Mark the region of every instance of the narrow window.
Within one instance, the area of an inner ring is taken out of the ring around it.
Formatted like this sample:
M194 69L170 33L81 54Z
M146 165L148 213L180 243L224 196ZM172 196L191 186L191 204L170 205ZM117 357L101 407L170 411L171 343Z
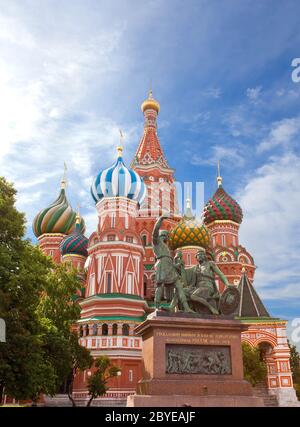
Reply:
M142 235L142 243L144 247L147 246L147 236L146 235Z
M111 272L107 272L106 275L106 293L111 293Z
M114 213L112 213L111 216L111 228L115 228L115 220L116 218Z
M222 236L222 246L226 246L226 241L224 233Z
M94 295L95 293L95 274L93 274L95 273L91 274L90 279L90 296Z
M108 334L108 326L107 324L103 324L102 327L102 334L103 336L107 336Z
M122 329L122 335L124 336L128 336L129 334L129 325L127 324L123 324Z
M97 333L97 324L94 324L93 327L93 335L95 335L96 337Z
M132 273L128 273L127 278L127 294L132 294L133 292L133 275Z

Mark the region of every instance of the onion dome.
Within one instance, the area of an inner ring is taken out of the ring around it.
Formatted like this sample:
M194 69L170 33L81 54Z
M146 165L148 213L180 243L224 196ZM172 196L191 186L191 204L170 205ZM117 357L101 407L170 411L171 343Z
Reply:
M229 195L227 193L222 186L222 179L219 172L217 179L218 185L217 190L212 197L206 204L204 208L203 215L203 220L205 224L209 224L214 221L219 220L228 220L233 221L239 224L242 222L243 215L242 210L238 203Z
M152 109L159 113L160 108L160 104L153 98L152 90L150 90L149 93L148 98L142 103L141 108L142 112L144 113L145 110Z
M142 178L133 170L126 167L122 158L122 147L118 147L118 157L114 165L100 172L94 180L91 189L91 193L94 200L97 204L103 197L125 197L137 201L140 205L146 196L146 186Z
M78 213L76 216L76 222L74 231L69 235L65 237L61 242L60 246L60 250L62 255L72 254L79 255L86 257L88 254L87 249L88 243L88 239L82 234L80 225L82 220Z
M192 213L190 205L190 201L191 200L187 199L187 203L186 212L182 219L175 228L171 230L168 241L169 247L173 250L186 246L199 246L206 249L209 245L210 241L210 235L208 230L204 224L196 220Z
M58 197L51 205L44 209L39 212L35 217L33 221L33 231L36 237L38 237L45 233L54 233L69 234L73 231L75 227L76 217L76 212L72 210L72 208L67 199L65 191L65 186L66 182L64 177L61 183L61 190ZM86 227L82 218L79 225L82 232Z

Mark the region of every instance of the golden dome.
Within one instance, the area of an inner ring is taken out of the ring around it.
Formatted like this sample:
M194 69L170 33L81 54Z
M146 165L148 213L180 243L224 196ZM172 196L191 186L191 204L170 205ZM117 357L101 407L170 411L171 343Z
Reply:
M190 201L191 200L187 199L187 207L186 212L181 221L170 231L168 243L171 250L173 250L187 246L196 246L204 248L208 248L210 241L210 235L209 231L204 224L197 221L192 213L190 205Z
M142 112L144 113L145 110L150 109L154 109L158 114L160 109L160 104L154 99L152 94L152 90L150 90L149 93L148 99L147 99L142 103L141 108Z

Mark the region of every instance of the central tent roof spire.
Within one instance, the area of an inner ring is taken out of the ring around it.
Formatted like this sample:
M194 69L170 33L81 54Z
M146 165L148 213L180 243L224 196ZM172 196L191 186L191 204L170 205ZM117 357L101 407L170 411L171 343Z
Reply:
M147 99L142 103L141 108L145 118L144 125L144 132L139 144L135 157L132 163L132 167L139 166L144 166L154 164L165 169L170 169L164 154L157 135L157 116L160 110L160 106L159 102L154 99L152 91L152 87L150 86L149 94Z

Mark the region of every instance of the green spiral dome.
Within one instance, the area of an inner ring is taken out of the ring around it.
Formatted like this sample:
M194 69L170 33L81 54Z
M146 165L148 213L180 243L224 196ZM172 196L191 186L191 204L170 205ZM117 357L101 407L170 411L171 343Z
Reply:
M34 219L33 224L33 231L36 237L38 237L46 233L53 233L70 234L74 230L76 221L76 212L72 208L68 201L66 195L65 190L66 189L62 188L58 197L50 206L42 210L38 213ZM81 217L80 227L80 231L84 233L85 227L84 221Z

